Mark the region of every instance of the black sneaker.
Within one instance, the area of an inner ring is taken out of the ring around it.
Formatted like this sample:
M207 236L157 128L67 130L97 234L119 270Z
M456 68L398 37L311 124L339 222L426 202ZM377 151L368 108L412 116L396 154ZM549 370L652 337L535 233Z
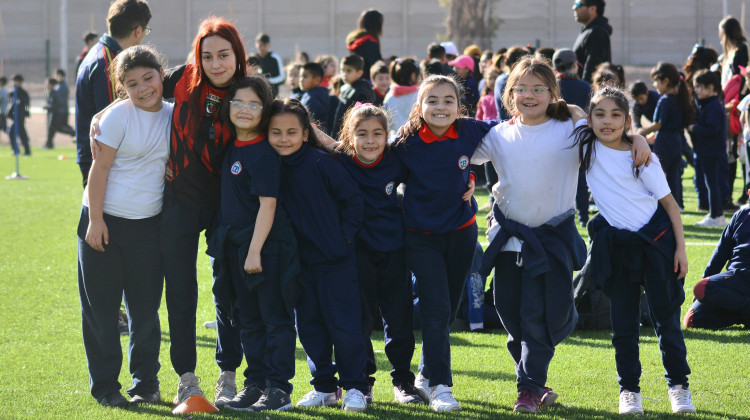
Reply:
M251 410L251 406L257 402L261 397L264 392L257 387L258 386L252 385L249 387L244 387L241 391L237 393L234 399L225 404L225 407L238 411L247 411Z
M423 404L424 400L420 397L418 392L416 388L413 384L407 383L402 383L394 386L394 400L402 404Z
M124 407L129 404L128 400L118 391L109 394L96 401L101 405L107 407Z
M266 411L285 411L293 408L292 402L289 394L279 388L273 387L268 387L263 393L259 400L250 407L250 410L255 412Z
M147 393L137 394L132 397L130 403L133 404L155 404L161 402L161 396L159 391L152 393Z

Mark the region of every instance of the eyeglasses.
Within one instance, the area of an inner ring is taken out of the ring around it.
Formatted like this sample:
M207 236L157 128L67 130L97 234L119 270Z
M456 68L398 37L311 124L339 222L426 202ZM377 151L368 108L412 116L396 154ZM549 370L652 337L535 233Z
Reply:
M252 112L256 112L262 110L263 106L253 103L245 103L241 101L237 100L231 100L230 103L231 108L237 111L243 110L247 108Z
M583 7L588 7L586 6L588 5L581 1L574 2L573 9L577 9Z
M145 34L148 35L150 34L151 30L151 28L150 27L146 27L145 30Z
M548 92L550 89L549 87L545 87L537 86L539 87L530 88L522 86L516 86L512 89L515 94L520 95L524 95L530 93L536 96L540 96Z
M144 31L146 36L150 34L151 30L151 28L149 27L143 27L139 25L131 29L131 31L137 29L139 27L143 28L143 32Z

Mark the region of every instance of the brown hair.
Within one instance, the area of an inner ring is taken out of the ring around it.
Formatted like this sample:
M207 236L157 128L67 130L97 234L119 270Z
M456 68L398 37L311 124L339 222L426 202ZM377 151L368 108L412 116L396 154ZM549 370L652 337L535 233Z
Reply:
M110 77L117 93L120 98L127 98L123 83L127 72L133 69L141 67L152 68L161 73L163 59L154 49L149 46L143 45L134 45L120 52L115 58L110 66L111 72Z
M344 116L341 130L339 134L339 138L341 142L341 149L350 155L354 155L353 133L361 122L370 119L374 119L381 124L387 136L388 130L388 117L383 109L372 104L367 103L353 106L348 110Z
M549 90L552 99L546 111L546 115L554 119L561 121L566 121L572 117L566 103L562 98L559 86L554 72L546 60L532 56L528 56L521 59L513 68L507 79L506 86L502 96L503 104L511 115L517 115L518 111L513 100L513 91L520 78L526 75L533 75L539 78Z

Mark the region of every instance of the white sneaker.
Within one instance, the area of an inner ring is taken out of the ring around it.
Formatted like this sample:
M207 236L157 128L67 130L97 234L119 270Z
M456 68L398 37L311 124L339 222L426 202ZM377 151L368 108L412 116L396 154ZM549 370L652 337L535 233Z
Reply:
M642 397L640 393L636 392L632 392L627 390L623 390L620 394L619 399L619 414L643 414Z
M296 404L299 407L308 407L331 406L337 406L340 395L338 392L327 393L316 391L314 388L313 390L304 395Z
M675 385L674 387L670 387L668 394L673 413L697 413L691 397L691 393L689 389L685 388L681 385Z
M727 224L725 216L721 215L715 218L710 217L710 215L706 215L703 219L695 224L696 226L705 227L723 227Z
M347 390L345 397L343 399L342 408L344 411L359 412L363 412L367 408L367 404L365 396L362 392L356 389L352 388L352 389Z
M176 397L173 401L174 405L179 405L190 397L193 396L198 396L205 397L205 396L199 385L200 379L192 372L188 372L180 376L178 384L178 389Z
M235 372L229 371L222 371L217 381L217 384L215 390L215 399L214 404L218 407L222 406L233 400L236 395Z
M451 387L443 385L438 385L431 388L430 399L430 404L434 411L440 412L443 411L461 411L461 406L453 396Z
M217 321L207 321L203 323L204 328L214 329L217 329Z
M429 380L420 373L418 373L415 379L414 387L415 387L418 394L426 404L430 404L430 393Z

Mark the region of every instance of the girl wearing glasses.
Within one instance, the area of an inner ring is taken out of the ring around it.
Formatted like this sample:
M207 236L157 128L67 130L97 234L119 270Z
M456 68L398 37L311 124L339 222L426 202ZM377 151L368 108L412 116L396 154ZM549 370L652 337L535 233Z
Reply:
M570 108L562 100L554 72L545 61L528 56L515 65L509 76L503 98L504 105L515 118L502 123L491 130L472 157L473 165L491 161L498 172L499 181L493 188L495 203L489 227L490 244L485 252L481 274L486 275L495 267L494 297L498 313L508 334L508 349L516 364L518 397L513 411L534 413L554 403L558 396L546 383L548 369L556 347L575 327L577 320L572 291L572 273L582 267L586 257L586 246L575 228L574 207L580 161L571 136L576 124L580 125L585 115L578 107ZM636 143L642 159L633 159L641 163L651 154L644 139Z
M221 203L219 213L219 227L210 240L208 252L224 269L216 279L214 287L216 301L233 315L239 327L242 346L247 362L244 387L226 406L234 410L285 410L292 407L290 396L292 389L290 381L294 374L294 354L296 342L293 311L294 281L299 271L299 265L296 242L288 217L281 206L277 206L280 178L280 159L268 143L266 136L273 98L272 90L267 80L259 75L242 79L229 89L221 109L221 118L233 135L225 157L221 173Z

